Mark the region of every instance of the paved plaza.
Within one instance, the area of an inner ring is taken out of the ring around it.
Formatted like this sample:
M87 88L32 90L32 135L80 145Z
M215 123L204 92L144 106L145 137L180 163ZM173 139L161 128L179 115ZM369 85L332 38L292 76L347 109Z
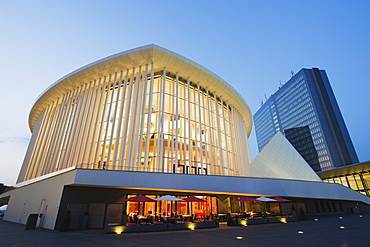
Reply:
M87 246L91 247L104 246L200 246L264 246L268 247L273 246L315 246L351 247L370 246L370 214L365 214L360 217L360 215L343 215L342 219L337 216L318 217L318 221L313 220L292 222L285 224L281 223L247 226L248 227L239 226L229 227L221 223L220 228L207 229L158 232L138 233L106 234L101 230L91 230L66 232L52 231L43 229L31 230L24 230L25 226L18 224L0 220L0 247L30 246L39 247L55 247L62 246L75 247ZM239 240L237 237L243 237Z

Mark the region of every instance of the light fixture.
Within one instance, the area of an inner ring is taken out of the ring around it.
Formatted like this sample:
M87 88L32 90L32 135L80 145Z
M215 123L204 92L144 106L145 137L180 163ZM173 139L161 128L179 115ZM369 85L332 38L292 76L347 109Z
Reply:
M303 231L298 231L299 234L303 234Z
M287 223L287 219L285 218L280 218L280 222L285 223Z
M344 229L345 227L344 226L340 226L340 229Z
M342 219L342 217L339 217L339 219Z
M236 239L240 240L244 238L240 236L238 236L237 235Z
M359 217L363 217L361 214Z
M119 235L121 234L121 231L116 231L116 234Z
M315 221L318 221L317 217L316 219L315 217Z

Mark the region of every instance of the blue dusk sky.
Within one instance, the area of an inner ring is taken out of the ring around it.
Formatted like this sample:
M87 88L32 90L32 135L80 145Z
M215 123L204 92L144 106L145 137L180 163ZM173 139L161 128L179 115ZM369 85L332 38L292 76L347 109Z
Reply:
M285 83L290 77L291 71L297 72L302 68L317 67L326 71L356 150L361 162L370 160L370 111L369 104L370 82L370 1L313 0L307 1L261 0L257 1L177 0L166 1L162 0L65 0L61 1L39 0L0 0L0 143L0 183L15 185L31 135L28 125L28 115L35 100L49 85L70 72L97 60L116 53L148 44L156 44L186 57L207 68L225 80L241 94L254 114L259 108L259 100L274 93L281 83ZM258 154L254 128L249 140L252 159Z

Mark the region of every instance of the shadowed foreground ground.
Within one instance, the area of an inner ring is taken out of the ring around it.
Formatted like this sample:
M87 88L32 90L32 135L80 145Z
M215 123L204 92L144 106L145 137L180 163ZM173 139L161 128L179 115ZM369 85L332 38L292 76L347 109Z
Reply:
M370 214L365 214L361 217L358 215L343 215L342 220L337 216L318 217L318 221L311 220L307 221L298 221L285 224L281 223L276 223L260 225L229 227L225 225L220 225L220 228L207 229L203 229L192 231L188 230L146 233L133 233L117 235L115 234L104 234L103 230L94 230L63 232L42 229L32 230L24 230L24 225L4 221L0 219L0 247L27 246L43 247L50 246L54 247L63 246L74 247L87 246L91 247L100 246L201 246L261 246L265 247L274 246L312 246L317 247L322 246L345 247L354 246L358 247L363 246L370 246ZM238 235L243 238L241 240L237 239ZM297 233L300 231L304 233Z

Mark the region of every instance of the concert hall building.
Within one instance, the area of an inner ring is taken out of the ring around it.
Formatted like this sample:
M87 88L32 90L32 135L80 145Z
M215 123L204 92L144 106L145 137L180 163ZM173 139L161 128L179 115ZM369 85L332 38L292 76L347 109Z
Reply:
M148 45L110 56L83 67L61 78L44 91L32 107L29 117L29 125L32 135L17 181L16 189L0 196L9 202L4 220L26 224L29 214L43 214L38 226L49 229L59 229L66 210L70 210L77 226L84 213L89 212L90 228L101 228L110 222L120 223L124 216L134 210L161 212L170 205L163 203L148 203L140 208L122 200L133 195L142 194L152 198L168 194L182 198L191 195L197 196L208 202L198 207L204 217L244 211L243 206L233 200L245 196L278 196L290 199L297 212L309 216L331 213L357 213L369 210L370 198L341 185L324 183L283 136L278 132L256 158L251 162L248 144L253 122L250 110L243 98L226 82L215 74L198 64L182 56L156 45ZM176 211L186 215L186 204L182 210L179 205Z

